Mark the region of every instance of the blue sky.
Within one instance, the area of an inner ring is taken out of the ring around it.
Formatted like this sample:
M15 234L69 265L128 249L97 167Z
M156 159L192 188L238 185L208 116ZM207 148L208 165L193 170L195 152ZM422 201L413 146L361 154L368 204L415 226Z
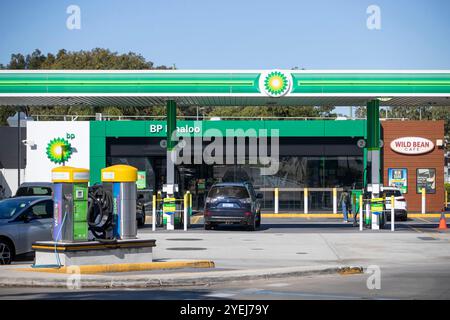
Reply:
M181 69L251 69L288 68L296 67L310 69L450 69L450 0L309 0L278 0L274 1L252 0L91 0L10 0L1 0L0 5L0 63L7 63L12 52L29 53L39 47L44 53L55 52L59 49L77 50L103 47L120 52L134 51L157 64L175 65ZM66 25L66 8L73 3L81 8L81 30L67 30ZM370 4L377 4L381 10L381 30L369 30L366 26L367 15L366 10Z

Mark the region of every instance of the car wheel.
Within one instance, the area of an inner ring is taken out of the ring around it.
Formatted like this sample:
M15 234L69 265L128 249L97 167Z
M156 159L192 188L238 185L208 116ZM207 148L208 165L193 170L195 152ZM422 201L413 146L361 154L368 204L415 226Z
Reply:
M211 230L212 229L212 225L210 224L205 223L204 225L204 229L207 230Z
M4 240L0 240L0 265L7 265L11 264L14 254L14 252L12 246L9 242Z

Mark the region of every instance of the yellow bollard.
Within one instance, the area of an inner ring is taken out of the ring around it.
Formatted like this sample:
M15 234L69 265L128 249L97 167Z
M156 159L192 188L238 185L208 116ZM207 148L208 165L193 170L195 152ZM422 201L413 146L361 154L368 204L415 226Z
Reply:
M363 210L363 196L362 193L359 197L359 230L362 231L363 231L363 215L364 217Z
M308 206L309 208L308 199L308 188L305 187L304 190L304 213L307 214L308 214Z
M279 213L279 188L275 188L274 191L274 213L277 214Z
M392 194L391 199L391 231L395 231L395 198Z
M153 195L152 198L152 231L155 231L156 229L156 205L157 199L156 195Z
M187 231L188 219L188 215L189 197L187 192L184 196L184 205L183 212L184 214L183 219L184 231Z
M338 213L338 205L337 192L337 188L335 187L332 192L333 192L333 213L336 214Z
M426 212L426 189L424 188L422 188L422 214L425 214Z
M445 194L444 207L447 207L449 204L450 203L448 197L448 192L449 191L445 190Z

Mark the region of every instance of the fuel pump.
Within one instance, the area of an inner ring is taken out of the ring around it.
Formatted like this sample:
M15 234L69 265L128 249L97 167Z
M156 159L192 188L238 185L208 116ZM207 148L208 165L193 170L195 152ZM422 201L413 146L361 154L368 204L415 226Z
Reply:
M368 216L368 221L367 221L373 230L378 230L384 228L385 220L385 199L383 195L383 185L379 184L368 184L366 190L366 199L368 199L369 203L370 214Z
M54 185L53 197L54 207L53 240L56 242L79 242L88 241L88 227L87 218L88 194L89 170L71 167L64 166L52 169L52 181Z
M113 237L116 239L135 239L137 234L136 207L136 191L137 169L131 166L125 165L115 165L101 170L101 179L103 183L103 189L108 193L112 195L112 209L113 231Z

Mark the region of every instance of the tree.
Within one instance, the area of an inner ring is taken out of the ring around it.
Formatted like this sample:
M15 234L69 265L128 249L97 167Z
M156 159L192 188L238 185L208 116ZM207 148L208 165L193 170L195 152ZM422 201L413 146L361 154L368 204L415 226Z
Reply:
M442 106L422 106L418 107L398 106L388 107L388 114L389 118L393 118L415 120L445 120L445 135L450 135L450 107ZM357 117L364 118L366 117L366 107L359 107L356 112ZM380 111L381 115L379 116L384 117L384 112Z
M96 70L100 69L111 70L132 70L155 69L170 69L163 65L159 66L155 66L153 62L146 60L142 55L131 52L124 54L119 54L106 49L96 48L89 51L68 51L64 49L59 50L56 54L49 53L45 56L38 48L30 54L25 55L20 53L13 54L5 69L12 69L16 70L21 69L26 70L49 69L63 69ZM152 106L145 110L139 108L131 107L119 108L111 106L103 107L76 106L72 107L58 106L51 107L39 107L25 108L27 115L64 115L68 114L73 115L91 115L96 112L109 113L112 115L137 115L143 112L145 114L151 114L155 110ZM8 108L4 107L0 109L0 125L5 125L7 118L16 112L16 108ZM44 116L40 118L47 121L52 118ZM0 65L1 70L6 66Z

